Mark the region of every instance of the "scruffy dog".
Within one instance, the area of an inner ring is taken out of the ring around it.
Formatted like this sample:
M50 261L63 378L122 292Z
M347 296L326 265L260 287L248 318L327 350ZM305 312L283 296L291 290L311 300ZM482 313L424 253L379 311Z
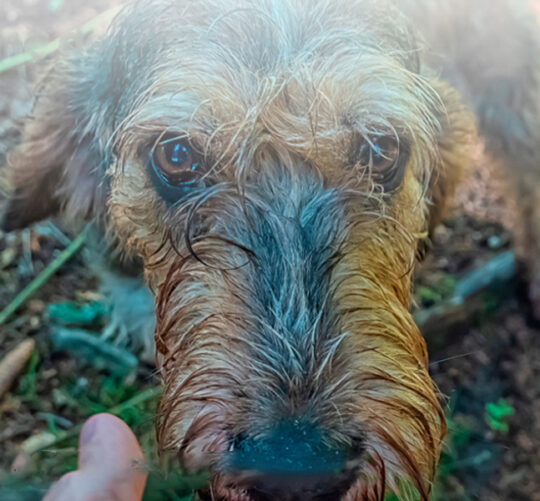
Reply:
M155 344L164 390L157 426L160 447L177 451L183 468L213 472L211 489L201 497L231 501L294 500L381 500L392 490L402 499L428 499L445 431L444 416L428 370L425 344L409 312L411 279L419 246L439 221L468 161L478 126L494 159L508 165L508 180L515 181L522 210L521 256L529 271L532 303L540 314L540 142L540 41L525 0L404 0L142 0L124 9L107 33L84 49L75 45L65 49L43 81L40 95L9 166L15 193L6 210L4 227L10 231L57 213L78 221L91 219L110 244L128 258L121 266L141 269L155 298Z

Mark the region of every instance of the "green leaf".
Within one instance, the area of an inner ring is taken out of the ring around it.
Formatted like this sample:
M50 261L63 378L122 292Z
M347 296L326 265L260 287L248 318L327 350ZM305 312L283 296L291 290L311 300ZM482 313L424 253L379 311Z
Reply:
M103 324L103 320L108 312L106 307L100 302L93 301L87 304L79 304L75 302L65 302L49 305L48 310L48 315L51 322L65 326L78 326L82 327L95 326L99 326Z
M509 433L509 418L515 414L515 409L502 398L495 403L490 403L486 404L486 421L488 425L492 430L505 434Z

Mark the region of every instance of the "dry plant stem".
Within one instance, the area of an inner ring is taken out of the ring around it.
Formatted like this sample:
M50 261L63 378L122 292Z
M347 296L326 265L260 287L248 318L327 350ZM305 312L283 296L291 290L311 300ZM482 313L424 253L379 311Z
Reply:
M0 325L4 324L26 300L27 300L42 286L47 282L49 278L80 250L84 244L90 225L88 225L67 248L63 251L54 259L49 264L29 285L18 294L15 298L0 314Z

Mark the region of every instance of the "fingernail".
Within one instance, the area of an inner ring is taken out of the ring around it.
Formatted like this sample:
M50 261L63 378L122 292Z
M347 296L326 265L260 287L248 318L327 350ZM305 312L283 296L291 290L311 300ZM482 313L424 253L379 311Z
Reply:
M97 429L97 418L93 417L84 426L81 432L80 439L80 445L83 446L87 444L91 441L95 434Z

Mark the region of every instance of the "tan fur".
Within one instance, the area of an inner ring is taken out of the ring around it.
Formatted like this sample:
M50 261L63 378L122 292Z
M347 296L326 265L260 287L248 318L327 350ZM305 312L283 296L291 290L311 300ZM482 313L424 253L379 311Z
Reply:
M252 501L249 483L226 464L244 438L264 439L278 422L292 418L305 420L324 432L324 440L337 450L356 451L344 469L355 480L338 496L345 501L381 501L390 490L403 498L428 500L445 432L445 421L435 386L429 377L425 342L410 314L411 276L419 247L443 216L476 144L475 119L457 91L428 68L405 16L388 3L372 0L262 0L168 2L160 0L130 6L82 62L69 59L52 81L53 98L42 98L10 168L18 196L9 207L13 229L58 209L81 217L100 217L107 237L122 251L142 259L147 283L156 296L156 359L165 389L156 426L161 449L176 451L187 470L212 470L211 498L233 501ZM168 133L188 138L205 162L204 190L168 204L151 178L148 162L152 148ZM411 154L391 189L359 161L359 152L376 134L394 137ZM35 195L44 178L51 184L44 199ZM54 115L54 99L64 93L66 104ZM302 494L281 492L282 499L301 499ZM539 214L534 209L523 219L534 220ZM312 491L305 499L320 499ZM424 0L436 13L435 2Z

